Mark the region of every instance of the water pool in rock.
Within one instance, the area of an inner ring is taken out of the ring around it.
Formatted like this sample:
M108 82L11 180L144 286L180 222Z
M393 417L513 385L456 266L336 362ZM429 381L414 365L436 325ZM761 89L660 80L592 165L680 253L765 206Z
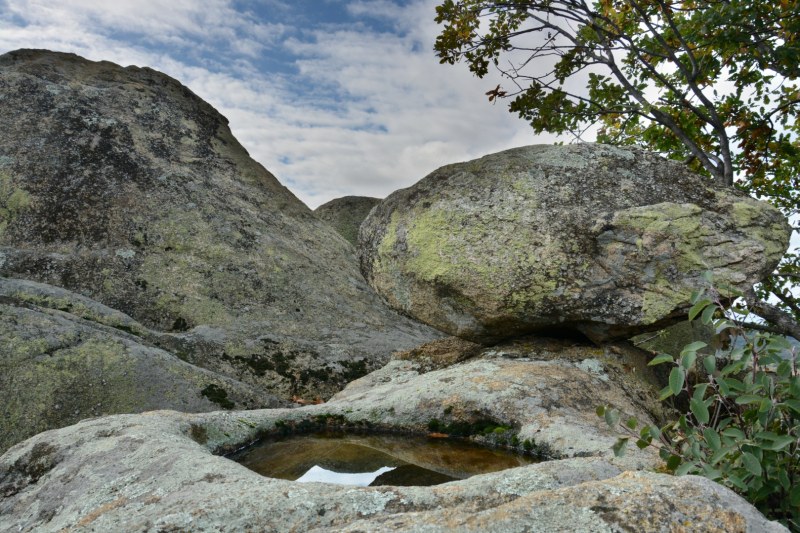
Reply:
M466 478L476 474L498 471L534 463L535 459L500 450L486 448L465 442L446 439L392 435L363 435L326 432L267 439L229 458L266 477L304 482L313 481L362 486L396 485L405 486L428 486Z

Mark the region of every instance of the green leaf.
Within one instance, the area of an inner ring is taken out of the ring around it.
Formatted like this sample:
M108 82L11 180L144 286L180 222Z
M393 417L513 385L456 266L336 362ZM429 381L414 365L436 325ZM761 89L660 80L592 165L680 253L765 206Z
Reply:
M662 363L669 362L674 362L674 358L670 355L661 353L648 362L648 366L654 366Z
M643 449L648 447L651 443L645 440L638 439L637 438L636 445L639 449Z
M722 431L722 435L726 436L731 437L740 441L745 441L746 437L745 433L740 429L731 427L732 428L727 428Z
M659 457L666 462L669 458L671 454L670 453L668 449L664 447L660 447L662 448L659 448Z
M704 464L702 466L703 472L703 476L714 481L719 480L723 477L722 471L712 468L710 465Z
M794 411L799 414L800 414L800 400L791 399L787 399L782 402L788 406Z
M694 392L693 394L693 398L699 401L703 401L705 397L706 392L709 386L709 383L702 383L695 386Z
M764 413L768 411L772 408L772 401L768 398L763 398L760 403L759 408L759 413Z
M734 324L730 320L723 318L714 321L714 330L716 335L719 335L721 332L734 327Z
M716 358L714 355L710 355L703 358L703 364L704 368L709 375L713 375L716 370Z
M695 464L690 462L685 462L679 466L675 471L675 476L680 476L685 475L697 467Z
M771 444L765 444L767 443L761 445L762 449L774 451L779 451L797 441L797 438L787 435L782 435L772 440Z
M612 447L612 449L616 457L624 457L628 441L628 437L623 437L618 439Z
M734 449L733 447L725 447L715 452L711 457L709 461L710 465L716 465L720 461L728 456Z
M732 474L728 474L726 481L731 484L736 488L743 492L747 491L748 487L741 478L737 476Z
M666 462L667 469L674 472L680 465L682 461L682 457L672 454L674 455L670 455Z
M708 345L704 342L700 341L695 341L684 347L681 353L682 356L685 353L691 352L695 352L702 348L706 347Z
M696 352L691 351L684 353L681 357L681 366L688 372L693 366L696 360L697 356Z
M606 407L603 405L601 405L596 408L596 413L598 417L604 417Z
M660 402L665 400L673 395L671 388L668 386L662 389L659 394L659 398Z
M690 295L690 300L689 300L691 304L695 304L704 295L705 291L705 289L702 289L698 290L693 290Z
M731 390L736 391L745 391L746 387L744 383L738 379L731 377L725 379L726 384L730 387Z
M706 299L701 299L696 302L690 309L688 315L688 320L694 320L696 316L702 312L706 307L713 304L712 300Z
M742 405L756 403L760 403L763 399L761 396L749 394L744 394L739 396L734 400L736 404Z
M762 468L759 460L752 453L748 452L743 452L742 459L745 469L752 474L756 476L761 476L762 472Z
M792 369L791 364L788 360L782 360L778 365L776 372L779 377L784 379L789 377L792 373Z
M715 306L707 306L703 311L701 315L701 324L707 325L711 323L713 316L717 309Z
M684 368L679 366L672 369L669 376L669 388L673 395L678 395L683 388L685 380L685 372Z
M701 424L707 424L709 421L709 412L708 408L703 401L700 401L693 397L690 401L690 409L696 420Z
M754 439L761 440L773 441L782 435L769 431L759 431L753 435Z
M719 451L721 448L721 440L719 436L713 428L707 428L703 430L703 435L707 444L712 451L715 452Z
M661 436L661 431L657 426L653 425L652 425L648 427L649 431L649 436L655 439L659 439Z
M619 411L616 409L612 409L610 408L605 410L604 418L608 426L612 428L616 426L619 420Z
M800 507L800 483L791 489L789 493L789 502L791 506L796 507Z
M626 425L630 430L635 430L638 425L638 421L635 417L631 417L626 421Z
M788 491L791 487L791 483L789 479L788 474L785 469L778 470L777 476L782 488Z

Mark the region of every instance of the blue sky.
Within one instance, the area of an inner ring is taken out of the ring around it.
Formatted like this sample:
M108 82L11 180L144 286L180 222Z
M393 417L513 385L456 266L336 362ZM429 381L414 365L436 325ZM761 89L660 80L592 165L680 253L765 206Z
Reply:
M554 141L552 137L534 137L528 126L500 104L492 106L483 94L498 82L497 78L474 79L464 66L440 65L431 48L438 30L434 19L436 0L121 0L0 0L0 53L23 47L73 52L93 60L108 60L124 65L150 66L178 79L228 117L234 134L250 153L311 208L335 197L353 194L382 197L399 188L411 185L439 166L520 145Z

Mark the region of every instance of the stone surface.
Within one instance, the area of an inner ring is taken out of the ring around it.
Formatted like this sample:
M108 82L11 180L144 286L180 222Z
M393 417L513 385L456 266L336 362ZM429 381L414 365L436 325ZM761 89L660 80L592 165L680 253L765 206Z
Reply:
M638 470L652 468L657 462L654 454L636 451L622 460L613 458L609 448L615 437L593 413L596 403L606 401L646 419L635 395L647 382L629 367L637 361L612 351L548 340L526 340L486 349L463 361L425 372L418 361L402 358L352 384L326 404L293 409L187 414L164 411L99 418L38 435L8 450L0 459L0 531L208 531L542 531L678 531L775 532L787 530L768 521L740 497L707 479L689 476L679 478ZM520 438L529 436L565 458L473 477L433 487L360 487L299 483L263 477L217 454L255 440L259 434L319 424L423 432L432 416L448 422L469 421L479 415L508 425Z
M535 332L547 334L580 332L596 341L606 341L660 328L686 314L691 291L703 285L702 272L712 270L715 281L743 289L758 281L775 266L788 246L790 227L777 210L732 189L717 190L682 165L633 148L584 144L565 146L528 146L490 155L476 160L442 167L409 188L395 192L375 208L361 226L359 250L362 270L370 283L393 307L451 334L484 343Z
M156 347L158 336L124 314L63 289L28 281L0 278L0 417L3 426L0 435L0 453L19 441L46 430L73 424L84 418L114 413L131 413L167 408L190 412L287 406L288 402L242 382L182 361L173 354Z
M358 233L360 225L374 206L382 201L378 198L355 196L348 196L332 200L320 206L313 211L315 215L328 223L349 242L355 246L358 242Z
M75 55L36 50L19 50L0 57L0 276L57 286L84 298L82 306L106 306L136 323L143 340L198 367L280 397L328 398L348 381L384 364L394 350L411 348L439 334L388 309L362 278L351 246L251 158L232 135L225 118L179 82L154 70L86 60ZM58 309L58 303L29 301L30 305ZM7 336L25 335L6 322Z

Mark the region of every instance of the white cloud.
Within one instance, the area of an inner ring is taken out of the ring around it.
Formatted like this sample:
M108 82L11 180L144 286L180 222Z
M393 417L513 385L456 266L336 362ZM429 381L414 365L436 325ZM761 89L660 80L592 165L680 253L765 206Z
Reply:
M527 124L508 113L504 102L492 106L482 93L496 85L498 79L475 80L463 65L453 67L439 64L431 48L438 29L433 21L435 0L424 0L402 7L386 0L350 2L349 13L367 18L381 17L396 30L391 33L370 31L368 21L354 26L307 27L294 31L284 24L256 20L252 14L238 12L225 0L207 2L144 0L111 3L86 0L67 0L57 3L41 0L9 0L5 15L0 14L0 52L27 46L75 52L91 59L150 66L178 79L228 117L234 133L253 156L312 207L338 196L351 194L381 196L411 184L439 166L511 147L536 142ZM259 70L258 58L267 48L285 58L296 57L297 75ZM186 49L194 49L197 56L186 57ZM537 142L552 142L552 136Z

